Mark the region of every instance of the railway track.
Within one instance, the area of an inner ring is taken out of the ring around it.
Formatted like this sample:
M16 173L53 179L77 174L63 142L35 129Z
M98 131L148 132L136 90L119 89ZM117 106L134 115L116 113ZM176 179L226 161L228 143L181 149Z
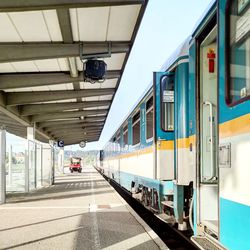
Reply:
M146 208L139 202L133 198L129 192L114 181L105 176L104 177L112 186L136 212L140 216L156 233L163 241L169 249L174 250L198 250L198 248L194 245L190 239L191 232L187 232L183 233L179 231L174 227L164 222L156 217L151 211Z

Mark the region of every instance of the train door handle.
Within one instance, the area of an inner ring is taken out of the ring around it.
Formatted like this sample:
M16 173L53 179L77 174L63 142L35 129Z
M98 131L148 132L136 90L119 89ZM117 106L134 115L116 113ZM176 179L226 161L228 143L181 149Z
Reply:
M214 138L213 117L213 105L210 101L206 101L202 103L204 104L202 105L210 107L209 108L209 112L210 134L210 148L211 160L211 164L212 176L207 180L211 180L212 181L217 179L216 174L214 163Z

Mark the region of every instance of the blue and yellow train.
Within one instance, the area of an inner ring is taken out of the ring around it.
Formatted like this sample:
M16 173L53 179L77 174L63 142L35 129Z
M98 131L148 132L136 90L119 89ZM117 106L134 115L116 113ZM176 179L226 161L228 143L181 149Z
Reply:
M208 10L199 23L190 38L186 40L163 66L160 72L155 72L153 76L153 82L128 116L101 152L101 161L99 167L104 174L131 192L133 196L154 212L160 218L169 223L178 223L179 230L184 230L190 227L194 230L193 241L200 246L206 245L207 249L230 249L241 250L250 249L250 240L248 228L250 224L250 82L250 0L220 0L211 4Z

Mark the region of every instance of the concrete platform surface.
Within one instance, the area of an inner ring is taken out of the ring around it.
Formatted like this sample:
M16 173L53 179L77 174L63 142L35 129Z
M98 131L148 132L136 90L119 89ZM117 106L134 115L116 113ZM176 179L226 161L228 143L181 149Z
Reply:
M147 225L139 223L138 220L140 221L132 210L101 175L93 167L85 167L82 173L67 174L56 178L55 185L47 188L40 189L28 194L14 194L8 196L6 204L0 206L0 249L90 249L148 249L152 250L157 249L167 249Z

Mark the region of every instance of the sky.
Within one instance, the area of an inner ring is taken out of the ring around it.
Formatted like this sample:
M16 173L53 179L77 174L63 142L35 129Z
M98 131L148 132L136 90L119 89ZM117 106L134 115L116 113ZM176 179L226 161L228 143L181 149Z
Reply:
M171 55L175 50L192 32L197 22L209 5L212 0L183 0L179 1L167 0L149 0L149 2L140 27L132 50L129 57L127 64L108 116L99 141L98 142L88 143L84 150L101 149L116 131L150 83L153 75L153 71L158 71L163 64ZM23 141L14 136L8 135L7 140L7 144L16 142L23 145ZM75 150L81 149L78 145L75 145L64 148Z

